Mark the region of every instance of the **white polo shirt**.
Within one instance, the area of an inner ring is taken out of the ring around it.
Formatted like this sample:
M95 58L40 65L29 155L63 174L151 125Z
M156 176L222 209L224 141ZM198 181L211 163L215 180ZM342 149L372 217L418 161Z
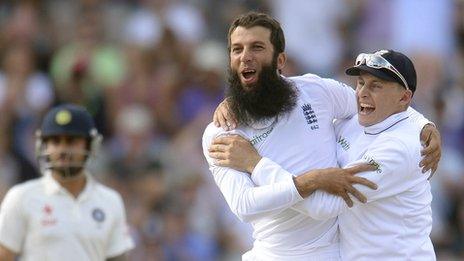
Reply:
M254 231L253 236L255 240L253 250L243 256L244 260L311 260L315 259L326 260L337 260L339 256L338 235L336 218L319 221L299 212L299 208L291 206L302 200L295 187L291 176L279 182L265 186L257 187L251 179L249 174L217 166L208 155L208 149L213 139L221 135L239 134L250 140L261 155L271 158L293 173L300 174L312 169L337 166L335 145L336 143L333 122L334 118L346 118L356 114L356 101L353 89L337 81L321 78L315 75L308 74L303 76L289 78L298 90L298 100L294 109L277 121L273 120L257 123L250 127L240 127L233 131L227 132L211 124L206 128L203 138L203 149L215 181L232 211L243 221L252 223Z
M20 255L20 260L42 260L97 261L120 255L133 248L134 244L129 234L123 202L119 194L113 190L95 181L89 174L87 178L85 189L76 199L56 182L49 172L41 178L23 183L12 187L3 200L0 211L0 244Z
M407 111L392 115L382 122L365 128L359 125L357 115L350 120L338 122L336 126L337 140L337 152L340 165L344 167L363 162L369 162L379 167L376 171L366 172L357 175L366 178L379 185L376 191L363 186L355 185L357 189L367 197L369 203L363 204L355 200L355 207L348 208L343 199L318 190L303 202L308 215L319 220L330 219L338 215L340 234L340 252L342 260L435 260L434 250L429 236L431 229L431 203L432 197L427 179L428 174L422 174L419 166L421 146L419 136L421 130L426 121L419 120L419 124L411 120ZM253 176L262 184L288 177L289 173L285 174L277 164L267 159L260 161L261 166L253 171ZM268 172L264 172L262 166L266 166Z

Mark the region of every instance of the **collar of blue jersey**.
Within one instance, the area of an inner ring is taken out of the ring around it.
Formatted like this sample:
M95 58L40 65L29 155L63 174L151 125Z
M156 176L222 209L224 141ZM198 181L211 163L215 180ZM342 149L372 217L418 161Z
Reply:
M368 135L377 135L391 128L401 122L409 118L409 115L407 111L403 111L392 115L387 118L383 121L379 123L366 127L364 127L364 133Z

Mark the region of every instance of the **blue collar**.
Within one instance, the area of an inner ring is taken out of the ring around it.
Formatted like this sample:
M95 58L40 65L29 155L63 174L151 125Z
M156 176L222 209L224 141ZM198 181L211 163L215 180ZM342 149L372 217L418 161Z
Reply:
M401 122L409 118L408 112L407 111L403 111L392 115L387 118L381 122L378 123L370 126L364 127L364 133L368 135L377 135L391 128Z

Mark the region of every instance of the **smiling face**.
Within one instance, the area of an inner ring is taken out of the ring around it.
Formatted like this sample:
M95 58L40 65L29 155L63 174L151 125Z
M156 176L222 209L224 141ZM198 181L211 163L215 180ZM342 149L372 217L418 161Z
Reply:
M265 27L259 26L255 26L248 28L239 26L230 34L230 67L233 72L237 74L242 85L245 89L249 88L257 83L261 72L264 66L271 66L275 53L274 48L270 40L271 36L271 31ZM285 62L285 53L279 53L276 60L277 64L277 69L282 69Z
M358 108L358 119L361 126L370 126L381 122L393 114L406 110L411 100L412 92L406 89L396 82L386 81L362 71L358 77L356 92Z

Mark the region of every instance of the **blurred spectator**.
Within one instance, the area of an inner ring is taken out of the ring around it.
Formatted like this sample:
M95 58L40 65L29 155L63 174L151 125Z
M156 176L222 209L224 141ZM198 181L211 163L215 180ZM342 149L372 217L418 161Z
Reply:
M103 42L100 11L97 6L89 9L83 8L78 18L75 39L58 50L53 57L50 71L56 86L59 99L64 102L71 102L85 106L94 117L98 128L104 135L107 134L105 116L106 111L105 102L105 93L107 89L119 86L124 78L125 74L125 66L122 55L118 48L114 47Z
M124 49L125 53L125 61L132 66L128 66L126 77L121 84L121 85L115 88L109 88L106 94L108 108L107 121L110 132L114 134L114 129L116 125L115 120L123 109L130 106L135 105L145 106L150 112L150 117L156 118L157 114L159 100L158 89L160 84L154 74L156 66L155 65L155 53L149 49L140 48L134 45L129 45Z
M165 10L160 10L167 27L171 29L179 40L185 44L197 44L202 41L206 33L206 26L202 12L196 7L187 1L171 0L172 1L167 1L168 5L165 6Z
M39 176L37 169L26 159L21 155L14 151L11 147L11 141L9 140L9 136L11 132L10 123L7 118L0 118L0 128L3 132L0 132L0 197L2 200L9 188L16 184Z
M207 237L203 234L193 231L189 225L187 212L188 208L183 201L175 202L176 194L171 195L171 201L174 197L174 203L170 204L164 213L164 222L163 236L164 240L162 244L163 250L167 260L218 260L218 250L215 241Z
M5 10L11 9L10 11L5 22L1 23L2 37L7 44L19 43L22 44L36 44L38 39L40 39L40 22L37 3L34 3L34 1L18 1L17 5L4 5Z
M371 52L377 50L389 48L390 44L392 25L390 21L393 12L392 1L386 0L367 1L363 0L364 1L352 1L353 11L356 14L351 17L355 21L351 23L356 27L353 39L354 45L351 47L356 49L352 50L353 56L361 52ZM383 17L383 19L378 19L379 17Z
M0 72L0 110L4 113L5 117L10 117L12 126L13 149L30 160L34 160L34 132L42 115L52 104L54 100L54 92L46 74L36 71L34 53L29 44L23 44L17 43L6 49L2 61L2 69Z
M401 50L412 55L412 59L416 66L419 90L415 93L415 107L431 119L436 121L436 116L433 106L435 99L439 93L439 89L445 87L448 81L448 76L445 72L449 70L450 64L446 62L451 58L454 51L453 16L454 0L433 1L435 0L414 0L408 1L396 0L392 2L392 15L390 20L392 23L391 34L392 40L391 45L393 49Z
M340 58L344 52L344 46L341 33L342 26L348 18L349 12L347 12L349 6L342 0L316 1L294 0L285 1L273 0L270 1L274 15L281 24L283 29L286 34L286 51L290 57L296 60L305 72L309 72L326 76L334 75Z
M183 124L187 124L201 113L211 114L222 99L225 85L225 68L227 68L227 55L226 51L221 44L214 42L206 42L197 47L193 56L193 64L196 69L191 83L183 88L179 97L179 115Z
M162 232L164 224L162 213L167 201L167 197L168 187L165 181L165 174L163 168L157 165L146 166L136 173L130 180L130 193L126 199L128 203L129 217L129 221L133 228L133 234L137 241L136 248L131 254L132 260L165 260L161 246L163 241L163 237Z
M163 26L157 14L148 9L144 8L138 8L131 13L125 24L124 30L123 41L130 45L134 45L140 48L147 49L151 48L157 45L161 38L163 30Z
M108 146L107 148L109 163L109 167L111 171L123 180L127 180L140 170L147 166L158 165L162 165L162 155L165 144L164 139L157 135L155 128L156 124L148 109L141 105L132 105L122 109L116 119L115 135L107 142Z

